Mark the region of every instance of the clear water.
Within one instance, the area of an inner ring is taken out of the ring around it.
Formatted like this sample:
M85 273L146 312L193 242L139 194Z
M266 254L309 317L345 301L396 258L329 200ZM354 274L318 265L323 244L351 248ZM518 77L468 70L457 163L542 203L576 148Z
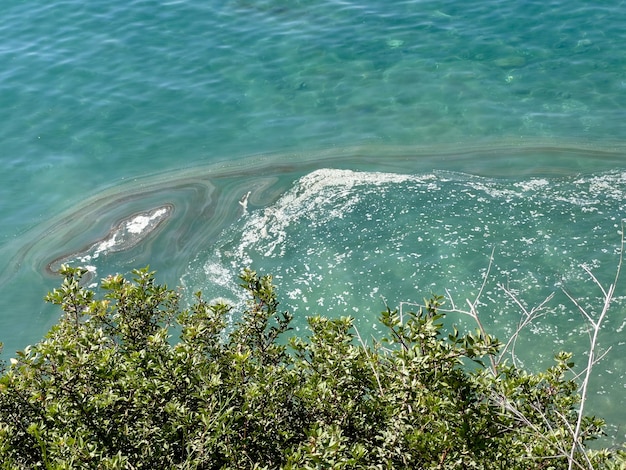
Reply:
M580 265L587 266L606 286L612 282L618 260L626 187L626 35L624 2L542 1L360 1L282 0L50 2L6 0L0 30L0 228L0 336L5 345L4 358L40 338L59 315L41 300L59 281L50 271L62 261L76 259L92 267L96 278L149 263L169 285L238 301L233 273L250 263L256 270L274 272L284 307L294 311L299 328L310 313L353 314L362 333L375 334L373 319L382 308L449 290L458 303L477 294L494 249L494 261L482 300L485 324L503 338L517 325L521 313L497 285L513 288L525 305L536 305L554 290L548 313L521 337L516 350L527 366L542 365L559 349L574 351L579 364L586 362L584 321L561 291L562 285L596 311L600 294ZM611 420L613 435L626 435L626 363L624 279L600 337L601 349L612 348L595 369L590 408ZM141 225L159 207L172 208L162 223Z

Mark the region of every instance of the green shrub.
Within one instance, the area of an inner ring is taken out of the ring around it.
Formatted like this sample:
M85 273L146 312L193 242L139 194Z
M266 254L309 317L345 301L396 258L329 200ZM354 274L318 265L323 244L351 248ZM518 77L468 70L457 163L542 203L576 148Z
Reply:
M227 305L206 303L199 293L191 308L180 311L178 293L156 283L153 271L136 269L130 281L118 274L101 281L102 297L80 285L84 270L65 266L63 285L48 295L46 300L60 306L64 315L41 342L18 353L0 379L0 458L3 468L103 468L192 469L279 468L295 469L410 468L618 468L625 463L622 451L589 450L585 444L602 434L602 419L586 417L577 443L572 442L579 401L576 384L568 378L570 355L559 354L553 367L534 375L504 363L494 369L481 364L498 352L501 343L484 333L443 332L440 298L434 296L424 307L401 318L397 311L385 310L380 319L387 337L368 345L361 343L350 318L309 317L309 337L286 339L291 316L280 312L272 279L247 270L241 276L243 288L250 294L249 304L234 326L227 322L232 313ZM179 338L172 338L170 331L180 332Z

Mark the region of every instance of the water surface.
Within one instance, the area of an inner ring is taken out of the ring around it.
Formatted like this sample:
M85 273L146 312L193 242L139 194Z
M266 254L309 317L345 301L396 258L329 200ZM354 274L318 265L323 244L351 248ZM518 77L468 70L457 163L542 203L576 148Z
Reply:
M234 273L245 265L274 273L284 306L295 312L299 328L310 313L353 314L362 332L375 334L373 320L386 301L393 306L447 290L458 299L475 295L494 251L493 265L483 299L486 322L501 337L516 326L520 313L497 286L504 283L531 306L556 291L549 313L517 344L520 356L530 368L543 364L558 349L572 350L585 363L583 321L561 291L563 286L594 308L599 294L580 265L587 266L605 284L612 282L618 258L624 209L626 66L624 2L542 1L363 1L281 0L81 2L5 1L0 29L0 163L0 257L1 263L0 328L5 358L41 337L59 315L40 299L60 281L51 274L60 262L74 259L91 267L95 278L150 263L167 284L237 301ZM618 426L626 420L623 288L621 283L601 337L602 348L613 348L597 367L591 406ZM146 222L161 208L168 208L162 219Z

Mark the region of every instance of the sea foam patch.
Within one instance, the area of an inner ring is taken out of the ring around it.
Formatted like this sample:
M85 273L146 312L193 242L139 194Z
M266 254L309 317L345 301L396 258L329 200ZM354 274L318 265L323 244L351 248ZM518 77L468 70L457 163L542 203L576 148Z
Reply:
M353 210L360 202L365 192L391 184L398 184L414 178L409 175L386 173L377 173L357 172L349 170L340 170L320 169L303 177L273 205L265 208L249 217L242 228L242 239L237 248L237 256L244 261L253 262L246 254L249 248L265 247L265 256L273 257L286 255L285 254L289 226L306 218L312 227L324 226L328 220L342 218ZM431 177L422 177L423 180Z

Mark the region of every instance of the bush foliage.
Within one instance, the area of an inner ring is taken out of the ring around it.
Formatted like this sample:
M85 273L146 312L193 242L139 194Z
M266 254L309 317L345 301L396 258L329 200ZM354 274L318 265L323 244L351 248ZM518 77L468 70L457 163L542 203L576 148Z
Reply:
M80 283L85 270L64 266L62 286L48 295L46 300L60 306L64 315L41 342L18 353L0 379L0 468L71 468L192 469L283 468L287 469L442 468L622 468L625 455L619 451L589 450L587 443L602 434L603 421L587 416L577 443L572 443L572 430L577 420L577 384L568 379L570 355L558 354L555 365L536 375L501 362L495 371L481 362L498 353L500 342L482 333L444 332L439 297L434 297L414 313L402 315L387 308L380 318L386 337L368 345L360 341L350 318L331 319L319 316L308 318L308 337L287 339L291 315L279 312L277 297L271 278L246 269L240 278L250 300L234 325L229 305L207 303L199 293L191 308L180 310L178 293L156 283L154 273L146 269L133 271L131 280L117 274L101 281L101 298Z

